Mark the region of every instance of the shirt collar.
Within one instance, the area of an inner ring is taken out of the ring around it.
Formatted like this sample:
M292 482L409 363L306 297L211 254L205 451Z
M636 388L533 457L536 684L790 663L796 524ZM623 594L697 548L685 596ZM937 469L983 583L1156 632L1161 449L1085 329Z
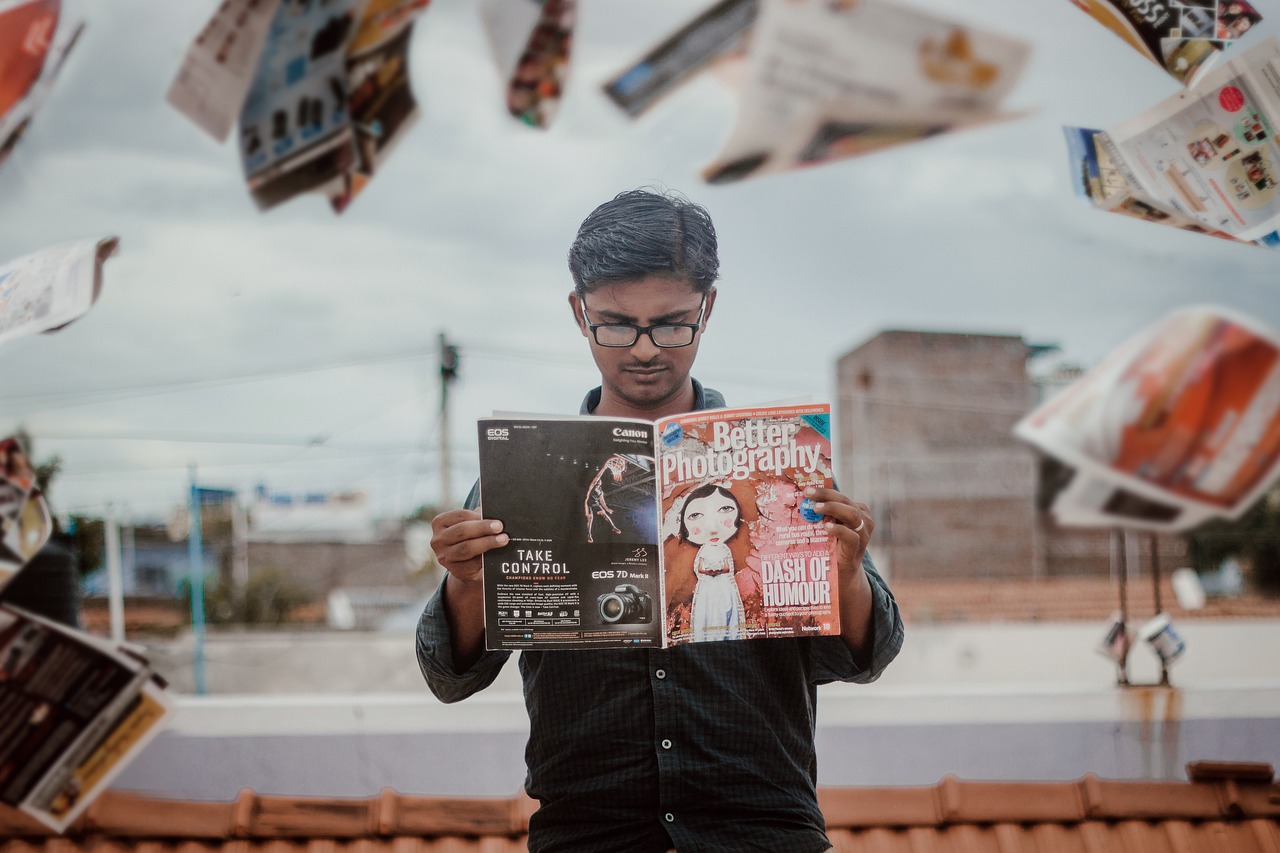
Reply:
M713 408L720 408L726 405L723 395L714 389L706 388L695 378L691 378L695 396L692 411L698 411ZM602 387L598 386L587 393L580 408L580 415L591 415L599 404L602 396Z

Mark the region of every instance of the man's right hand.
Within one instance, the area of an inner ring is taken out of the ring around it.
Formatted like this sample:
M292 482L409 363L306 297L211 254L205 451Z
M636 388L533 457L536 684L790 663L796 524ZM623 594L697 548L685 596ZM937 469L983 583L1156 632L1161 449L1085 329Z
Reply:
M509 541L500 521L483 518L479 512L463 509L455 509L437 515L432 521L433 536L431 544L438 563L445 568L449 576L444 588L444 606L449 621L455 671L465 673L484 653L483 585L482 580L482 555L486 552L506 545Z
M463 509L456 509L441 513L432 519L433 536L431 546L436 556L437 562L447 570L451 576L464 583L476 582L481 579L482 565L481 556L486 552L506 545L510 539L502 531L502 522L484 518L479 512Z

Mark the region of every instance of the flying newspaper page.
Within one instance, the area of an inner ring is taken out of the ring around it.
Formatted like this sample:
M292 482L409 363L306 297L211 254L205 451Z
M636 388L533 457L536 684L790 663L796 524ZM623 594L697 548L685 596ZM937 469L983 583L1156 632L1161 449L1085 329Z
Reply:
M353 166L355 154L348 104L346 53L366 0L334 0L326 4L281 3L271 24L252 85L239 116L242 165L253 200L263 211L305 192L340 190L344 174Z
M0 128L0 165L6 160L26 132L32 119L44 102L66 59L84 29L84 22L67 20L62 13L61 0L22 0L13 5L0 2Z
M42 250L0 267L0 344L26 335L57 331L87 313L101 293L103 262L114 254L118 245L118 238L108 237L95 240L87 240Z
M1146 58L1162 67L1172 76L1189 87L1196 85L1219 57L1223 49L1242 36L1262 19L1252 4L1243 0L1072 0L1073 4L1115 33Z
M429 4L429 0L369 0L348 49L346 82L355 154L353 165L343 176L341 188L328 192L334 212L341 213L368 184L382 164L421 115L411 88L408 63L415 17Z
M52 517L36 483L35 471L15 437L0 440L0 589L4 588L49 539L53 528Z
M1012 117L998 112L998 104L1015 85L1031 51L1024 42L880 0L835 3L824 0L761 0L759 18L752 36L737 116L721 153L703 172L710 183L722 183L853 156L953 130Z
M276 15L281 0L227 0L221 3L190 46L166 96L168 102L216 140L225 141L234 126L254 78L272 21Z
M128 650L14 607L0 604L0 803L19 809L59 832L66 829L161 729L173 706L147 662Z
M714 64L742 61L759 8L760 0L720 0L618 73L603 86L605 94L621 109L634 119L676 88Z
M577 0L481 0L479 7L482 20L504 88L508 113L524 123L537 128L547 128L556 114L567 78L577 11Z
M1218 238L1241 242L1230 234L1205 227L1195 220L1156 200L1128 182L1112 157L1106 134L1102 130L1074 127L1064 127L1076 195L1098 210Z
M1280 41L1272 36L1214 71L1194 90L1184 90L1138 116L1107 130L1102 139L1112 164L1126 182L1161 207L1196 222L1211 232L1220 231L1238 240L1272 246L1280 245L1280 194L1277 190L1280 160L1275 128L1280 115Z
M1176 311L1125 343L1070 387L1016 424L1014 433L1072 470L1051 506L1058 522L1070 526L1128 527L1161 531L1184 531L1212 518L1237 518L1256 502L1280 475L1280 333L1252 319L1221 308L1206 306Z

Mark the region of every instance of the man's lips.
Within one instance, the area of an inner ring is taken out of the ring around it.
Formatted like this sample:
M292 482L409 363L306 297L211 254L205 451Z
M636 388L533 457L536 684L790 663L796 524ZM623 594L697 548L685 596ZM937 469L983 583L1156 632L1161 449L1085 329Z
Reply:
M624 372L634 377L643 379L657 376L667 372L667 368L663 367L645 367L643 368L624 368Z

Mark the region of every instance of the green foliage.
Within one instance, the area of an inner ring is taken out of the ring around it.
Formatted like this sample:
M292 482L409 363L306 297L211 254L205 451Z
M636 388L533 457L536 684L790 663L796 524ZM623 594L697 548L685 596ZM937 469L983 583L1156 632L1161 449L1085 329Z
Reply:
M311 590L295 580L278 567L270 566L252 572L243 590L236 590L227 582L221 582L206 591L206 618L211 623L277 626L289 623L292 610L315 600Z
M69 529L72 542L71 547L76 556L81 575L86 576L105 564L105 523L103 519L80 515L71 515Z
M1202 572L1214 572L1225 558L1236 557L1246 565L1247 574L1253 586L1264 593L1275 595L1280 594L1280 487L1273 490L1236 521L1212 521L1197 528L1187 535L1188 553L1196 570Z

